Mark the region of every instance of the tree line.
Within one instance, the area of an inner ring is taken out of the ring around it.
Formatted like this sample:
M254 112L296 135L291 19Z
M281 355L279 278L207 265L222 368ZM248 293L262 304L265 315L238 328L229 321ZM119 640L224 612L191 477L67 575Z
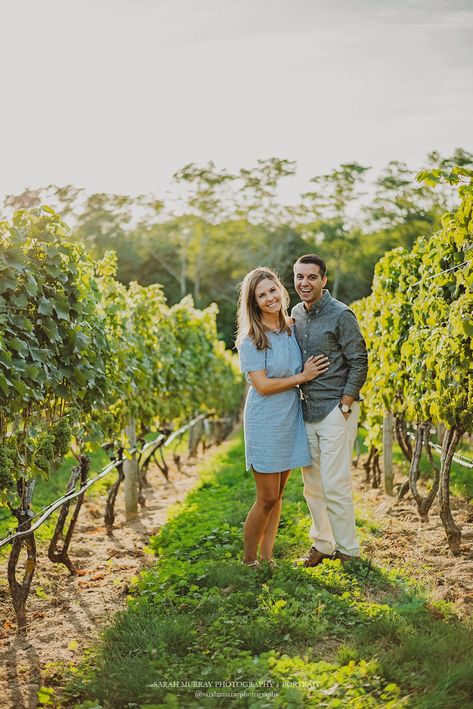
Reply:
M276 269L291 291L291 264L302 252L317 251L327 260L331 294L347 303L369 295L375 264L386 251L399 246L409 251L418 237L430 234L440 227L441 214L452 208L452 190L415 182L417 169L447 169L473 166L473 154L459 148L449 157L431 151L423 165L414 169L400 161L392 161L372 180L369 167L355 162L344 163L327 173L314 176L296 204L283 204L279 196L282 181L294 175L297 167L295 162L277 158L262 159L251 169L243 168L233 174L211 162L203 166L188 164L173 175L171 189L166 199L156 195L87 194L85 190L71 185L41 187L5 197L4 213L49 204L73 227L73 238L84 244L92 258L99 259L110 249L117 253L118 279L125 284L135 280L142 285L161 283L169 303L174 304L190 293L199 309L217 301L219 307L218 328L227 345L232 347L236 301L236 286L246 272L257 265L267 265Z

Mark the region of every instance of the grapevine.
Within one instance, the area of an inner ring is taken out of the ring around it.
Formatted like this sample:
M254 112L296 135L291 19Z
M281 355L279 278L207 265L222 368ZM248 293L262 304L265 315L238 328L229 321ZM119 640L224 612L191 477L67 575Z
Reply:
M0 504L7 504L22 526L28 518L35 477L47 478L71 447L80 467L80 475L71 478L70 485L85 483L88 467L88 453L106 440L117 448L127 446L123 432L132 419L140 431L177 426L200 411L219 415L233 413L238 407L242 391L242 379L233 357L217 340L215 305L200 312L189 297L170 309L159 284L144 287L134 282L127 287L116 280L116 256L110 252L98 263L94 263L58 215L49 207L16 212L11 222L0 222ZM67 549L83 498L79 495L62 550L53 547L62 534L55 533L49 558L62 561L73 572ZM16 560L12 565L9 580L18 617L23 622L28 588L17 584L15 577ZM24 543L34 557L34 544L30 535L16 540L15 560ZM67 510L60 519L62 530Z
M70 448L72 432L72 427L67 418L63 418L53 424L51 429L53 440L53 454L55 458L61 458L66 455Z
M54 436L49 433L42 433L38 438L33 452L32 461L32 466L47 474L50 472L52 462L55 457Z
M4 494L13 488L14 482L14 465L12 453L7 445L0 445L0 492Z
M426 518L438 488L440 513L452 552L459 553L461 535L450 513L449 480L452 457L464 433L473 431L472 351L473 347L473 171L456 168L449 174L433 171L421 174L418 178L433 181L465 182L459 188L460 203L457 209L444 215L441 230L430 237L419 237L410 253L403 249L395 249L384 256L376 266L371 295L353 305L366 339L370 355L370 373L365 389L364 411L369 443L378 453L382 450L381 428L384 412L388 411L396 417L396 429L404 451L411 462L409 482L422 519ZM424 499L417 488L420 457L424 449L434 469L427 432L433 426L445 427L440 471L434 471L431 493ZM405 431L406 422L416 430L416 444L414 452L406 442Z

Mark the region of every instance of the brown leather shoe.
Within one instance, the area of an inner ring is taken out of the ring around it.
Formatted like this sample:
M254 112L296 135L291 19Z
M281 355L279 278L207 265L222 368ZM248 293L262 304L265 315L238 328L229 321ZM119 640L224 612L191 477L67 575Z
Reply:
M306 567L314 567L320 564L325 559L331 559L333 555L327 555L316 549L316 547L312 546L308 553L308 555L302 559L301 558L302 564Z
M339 551L340 550L336 550L332 558L340 560L342 564L344 564L353 561L358 561L362 558L358 555L349 555Z

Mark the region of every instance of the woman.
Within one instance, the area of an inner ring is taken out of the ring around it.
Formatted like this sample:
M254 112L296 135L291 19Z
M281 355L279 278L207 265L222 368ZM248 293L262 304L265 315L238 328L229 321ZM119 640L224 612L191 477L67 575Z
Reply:
M297 385L311 380L328 369L328 359L323 355L309 358L302 368L301 354L293 330L293 321L286 315L290 297L275 272L268 268L256 268L245 276L241 286L238 308L238 330L236 343L239 351L240 366L251 386L245 404L244 420L246 467L252 470L256 484L256 499L246 519L244 529L244 564L258 567L257 553L259 548L260 559L270 561L281 512L283 491L292 468L311 465L311 458L303 421Z

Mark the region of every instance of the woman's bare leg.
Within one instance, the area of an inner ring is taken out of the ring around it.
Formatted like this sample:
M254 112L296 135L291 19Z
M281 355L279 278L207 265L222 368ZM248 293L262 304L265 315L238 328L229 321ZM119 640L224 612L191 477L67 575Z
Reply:
M280 485L280 473L259 473L253 470L256 486L256 499L252 507L249 512L244 525L244 563L249 564L256 560L258 546L265 529L268 523L269 517L278 500Z
M272 552L276 535L278 529L282 507L282 498L285 486L291 472L290 470L279 474L280 479L279 484L278 499L271 512L265 529L261 538L260 545L260 558L263 560L270 560L272 556Z

